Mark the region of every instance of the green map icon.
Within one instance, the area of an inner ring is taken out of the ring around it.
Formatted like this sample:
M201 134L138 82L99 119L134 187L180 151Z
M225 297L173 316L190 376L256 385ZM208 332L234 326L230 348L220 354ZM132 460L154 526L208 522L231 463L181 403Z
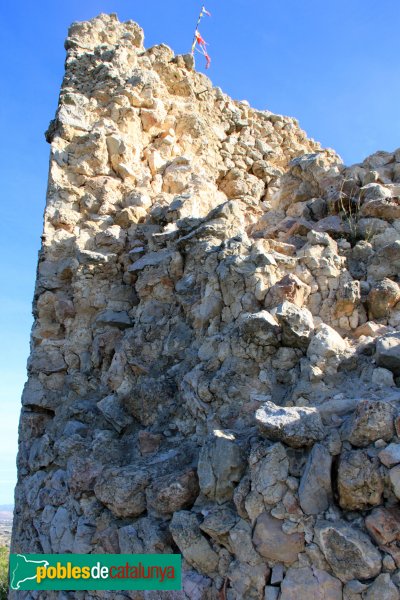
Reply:
M10 585L11 589L15 590L19 590L21 584L29 580L36 580L36 571L38 566L42 566L47 567L49 564L49 562L45 560L38 561L34 560L29 560L22 554L17 554L14 559L12 569L10 576Z

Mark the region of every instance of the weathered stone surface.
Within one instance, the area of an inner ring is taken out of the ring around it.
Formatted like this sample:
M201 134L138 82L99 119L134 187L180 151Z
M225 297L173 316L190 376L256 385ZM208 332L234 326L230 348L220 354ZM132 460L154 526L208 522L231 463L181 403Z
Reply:
M146 509L145 489L149 483L149 476L143 471L141 471L134 467L106 468L97 479L94 487L94 491L98 499L103 503L117 516L122 517L137 516L143 513Z
M157 451L159 447L162 440L162 434L154 434L150 432L146 431L139 431L139 443L141 454L145 456L146 455L151 454Z
M252 526L246 521L239 519L235 525L229 530L229 543L233 553L237 557L240 562L245 563L252 566L256 566L265 562L263 560L254 548L252 541Z
M342 583L327 572L317 569L312 569L307 567L297 568L290 567L287 572L281 587L281 600L295 600L312 598L318 600L342 600Z
M266 505L272 505L276 504L281 500L286 489L286 480L288 476L288 471L289 463L285 449L282 444L278 443L264 449L260 448L250 455L249 460L252 483L252 488L262 495L263 500Z
M218 555L211 547L207 540L201 533L197 519L194 513L186 511L179 511L174 514L170 524L170 530L173 538L183 555L186 561L202 573L211 574L216 572L218 567Z
M366 201L374 200L382 198L390 198L391 194L389 189L378 183L372 182L365 185L361 188L361 192L363 197Z
M379 552L371 542L369 537L360 531L341 521L332 522L322 521L316 524L315 534L317 543L321 549L334 574L344 583L356 578L363 580L374 577L379 574L381 567L381 556Z
M371 401L365 400L360 402L351 418L347 420L342 429L342 439L348 440L353 446L364 447L378 439L389 440L394 436L394 409L390 404L382 401Z
M235 485L239 482L245 468L245 463L242 451L235 439L233 435L219 430L215 430L211 438L202 449L199 456L198 473L200 489L206 495L220 503L224 502L232 498Z
M400 540L400 511L396 506L391 508L376 508L366 517L365 522L366 528L377 545L384 546Z
M396 496L396 497L400 499L400 465L398 465L389 470L389 475L390 481L392 485L393 491Z
M362 593L368 589L368 585L365 584L357 580L352 580L345 584L343 590L343 600L362 600Z
M264 512L258 518L255 525L253 536L253 543L258 553L266 559L290 564L296 561L299 553L304 550L304 534L297 533L287 534L282 530L283 521L279 520Z
M96 319L96 324L101 325L109 325L117 327L123 329L132 326L132 322L126 311L118 311L106 310L98 315Z
M294 274L288 274L279 281L267 291L264 302L266 308L273 308L279 305L284 301L287 301L301 308L305 303L312 289Z
M69 489L72 494L80 495L84 492L92 491L97 478L100 475L103 468L99 462L89 457L82 457L78 455L75 455L70 457L67 463L67 480Z
M394 387L395 385L393 373L387 369L379 367L373 370L371 379L373 383L380 387Z
M301 407L280 407L271 402L266 402L256 412L256 422L261 434L268 439L272 440L281 441L292 447L297 448L313 445L314 442L319 441L324 437L325 431L318 410L313 408Z
M191 570L186 570L182 572L182 589L185 594L185 599L196 600L217 600L217 592L213 588L211 579L205 576L200 575L197 571ZM155 597L154 600L158 600Z
M28 370L33 373L43 373L47 375L64 371L68 368L60 348L48 341L46 342L41 347L37 349L34 355L28 360Z
M376 355L375 357L377 365L391 370L396 377L400 375L400 333L392 333L378 340L376 347Z
M151 509L162 515L166 515L171 514L184 508L190 508L193 504L199 492L197 473L193 470L189 470L180 474L175 473L168 475L159 477L154 479L149 487L146 488L146 496L147 506L149 510Z
M50 537L51 549L52 553L60 553L62 549L71 552L73 551L74 537L72 531L71 515L65 507L60 506L57 509L51 521L49 533Z
M370 200L364 204L361 208L360 213L362 216L375 217L380 219L384 219L388 221L396 220L400 218L400 207L398 202L389 198L385 198L384 200Z
M336 316L339 318L343 316L348 316L350 317L360 301L361 296L360 291L360 283L357 281L348 281L343 283L339 288L337 292L337 301L335 311Z
M367 301L369 310L370 318L383 318L388 317L391 309L400 299L400 286L395 282L385 277L383 280L379 282L372 288L368 295Z
M274 585L279 584L283 581L284 575L284 569L282 564L277 564L272 568L271 577L271 585Z
M172 539L166 523L162 521L148 517L142 517L134 521L135 525L127 525L118 529L118 540L121 553L172 553Z
M280 590L278 587L270 586L269 585L265 587L264 596L264 600L278 600L280 592Z
M367 272L370 277L376 280L380 280L386 277L392 278L397 277L400 257L400 242L397 238L397 231L395 240L386 240L386 242L376 253L368 266Z
M331 469L332 465L332 457L324 446L320 444L315 444L308 459L298 490L301 509L307 514L314 515L324 512L328 507L332 499Z
M235 512L226 506L218 506L208 511L203 521L200 525L200 529L210 536L211 538L227 548L231 551L231 547L229 537L230 530L235 527L238 520L238 518Z
M378 454L380 461L387 467L391 467L400 463L400 444L396 443L391 443L382 450Z
M365 600L399 600L400 596L399 590L391 580L389 573L381 573L376 579L368 589L364 596Z
M240 332L244 339L248 343L253 343L264 346L270 345L275 346L279 344L279 338L280 328L275 318L267 311L265 310L252 314L246 314L241 316L239 323Z
M242 564L238 561L232 561L227 574L230 584L237 599L242 598L249 598L249 600L257 600L262 597L266 581L268 578L269 570L266 564L259 564L250 568Z
M104 416L113 426L118 432L122 431L124 427L128 426L132 422L132 418L128 415L126 413L121 403L118 398L114 395L109 395L97 403L97 406Z
M379 469L379 461L376 459L370 459L367 453L361 450L343 452L340 457L338 471L338 481L337 481L340 506L346 510L362 510L371 506L375 506L381 503L384 486L382 478Z
M282 328L282 340L285 346L294 347L306 350L309 344L311 336L314 330L314 324L311 312L305 308L300 308L291 302L285 301L277 307L276 313L276 317Z
M366 336L371 337L375 337L389 333L388 327L380 324L373 321L367 321L367 322L359 326L354 332L355 337Z
M327 325L323 324L318 327L318 328L309 345L307 351L307 355L311 357L315 356L319 358L328 358L337 355L341 355L347 348L346 344L342 337L333 329Z
M53 445L49 436L46 434L40 438L33 441L30 449L28 461L29 468L33 471L37 470L41 468L46 467L54 460L55 454L53 449Z

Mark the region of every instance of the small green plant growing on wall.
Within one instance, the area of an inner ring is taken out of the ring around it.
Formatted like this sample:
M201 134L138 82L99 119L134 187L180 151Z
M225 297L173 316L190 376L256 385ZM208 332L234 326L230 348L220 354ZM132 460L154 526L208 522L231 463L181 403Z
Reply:
M363 230L360 226L361 212L360 213L361 201L360 189L355 186L345 193L344 191L344 187L347 182L344 180L339 193L338 210L343 223L347 226L349 239L352 246L361 240L370 241L374 234L372 228L368 228L367 230Z

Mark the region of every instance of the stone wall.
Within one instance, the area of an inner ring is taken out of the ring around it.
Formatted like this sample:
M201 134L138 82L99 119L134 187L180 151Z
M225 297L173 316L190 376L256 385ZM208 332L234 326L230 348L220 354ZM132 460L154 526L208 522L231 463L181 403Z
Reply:
M247 102L235 102L194 69L191 55L177 56L164 44L145 50L142 30L133 22L120 23L114 15L102 15L88 22L72 24L66 44L67 61L57 114L46 135L51 147L48 195L35 294L29 377L22 398L13 552L94 553L181 552L184 568L182 593L74 592L18 593L18 599L102 599L279 600L398 599L400 582L400 421L398 415L400 404L400 153L379 152L349 169L334 152L307 138L294 119L252 109Z

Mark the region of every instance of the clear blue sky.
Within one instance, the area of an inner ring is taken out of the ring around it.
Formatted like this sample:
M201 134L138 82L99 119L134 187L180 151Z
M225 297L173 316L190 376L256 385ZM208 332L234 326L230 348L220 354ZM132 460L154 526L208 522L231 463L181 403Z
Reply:
M327 146L335 148L348 164L361 161L367 155L379 149L392 150L400 146L400 59L399 55L400 7L399 0L302 0L205 0L205 6L212 14L212 19L205 19L202 34L208 42L213 62L209 74L213 82L236 99L248 99L255 107L297 117L308 134ZM0 160L2 175L0 255L1 259L0 312L0 329L2 337L0 348L0 504L12 502L15 471L17 421L28 353L32 298L45 198L49 149L42 134L55 112L65 56L63 43L69 25L72 21L89 19L101 12L116 12L121 20L134 19L145 29L145 44L167 43L179 54L190 49L194 25L202 2L193 0L123 1L50 1L26 2L5 3L0 20L2 35L2 52L0 114L1 131Z

